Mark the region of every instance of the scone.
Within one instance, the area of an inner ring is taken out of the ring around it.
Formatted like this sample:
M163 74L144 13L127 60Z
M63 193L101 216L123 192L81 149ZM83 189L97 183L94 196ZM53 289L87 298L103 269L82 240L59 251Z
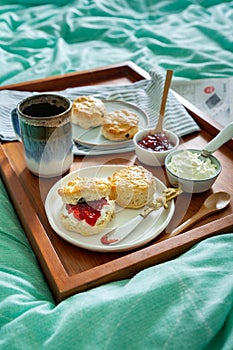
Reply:
M78 125L82 128L87 129L94 127L100 126L102 124L102 120L105 114L105 106L102 100L95 98L91 96L80 96L73 101L72 110L72 121L73 123Z
M122 109L105 114L102 121L102 126L101 130L102 134L106 139L118 141L123 140L132 139L138 130L138 125L139 123L138 116L134 113L125 109Z
M63 225L67 230L77 232L84 236L89 236L97 234L103 231L104 229L114 216L115 208L115 204L114 200L110 200L109 197L111 190L111 183L108 179L92 178L87 177L81 178L77 177L62 188L58 189L58 193L61 197L64 204L61 214L61 221Z
M121 169L113 173L112 177L110 178L112 185L112 189L111 193L110 198L116 201L116 203L122 207L127 208L139 208L145 205L153 199L153 195L155 191L156 187L156 183L152 173L147 170L141 166L129 166Z

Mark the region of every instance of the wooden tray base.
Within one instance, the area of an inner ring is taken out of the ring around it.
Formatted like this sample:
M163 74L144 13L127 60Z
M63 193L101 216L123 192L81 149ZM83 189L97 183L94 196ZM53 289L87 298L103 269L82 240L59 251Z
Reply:
M48 222L44 208L44 201L49 190L58 178L43 180L32 175L27 169L25 165L22 146L19 142L6 142L0 144L0 168L1 174L16 211L43 270L57 302L62 300L75 293L112 281L130 277L142 269L176 257L201 240L220 233L229 232L233 227L233 210L231 204L223 211L203 220L192 229L176 237L160 242L155 239L145 246L131 251L119 253L101 253L89 251L72 245L62 239L53 231ZM130 62L81 72L39 80L5 86L0 89L8 89L32 91L41 91L60 90L70 87L101 84L131 84L136 81L149 78L149 74ZM200 206L204 200L211 192L226 191L233 195L232 180L232 154L233 144L232 139L214 154L221 162L223 170L218 180L210 191L202 194L189 195L184 193L177 199L174 217L166 230L160 237L191 216ZM201 128L201 132L189 135L183 140L189 148L201 148L220 131L221 126L211 120L179 95L175 94L178 99L182 103L197 122ZM111 156L89 156L84 158L77 155L70 171L76 170L81 167L102 164L140 164L133 152ZM165 177L164 170L146 167L164 182Z

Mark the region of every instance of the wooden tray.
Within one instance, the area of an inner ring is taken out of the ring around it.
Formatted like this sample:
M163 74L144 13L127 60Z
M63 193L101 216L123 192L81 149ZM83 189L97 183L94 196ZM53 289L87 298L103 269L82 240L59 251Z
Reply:
M136 250L120 253L98 253L79 248L70 244L59 237L50 227L44 209L44 202L49 189L58 179L40 180L29 172L25 165L22 149L22 145L18 142L5 142L0 145L0 154L1 174L25 231L39 261L57 302L62 300L73 294L111 281L128 278L146 267L174 258L201 240L217 234L230 231L233 226L233 209L231 204L221 212L203 220L192 229L178 236L159 242L162 236L192 215L200 206L204 200L211 192L226 191L233 194L232 179L232 154L233 144L232 139L214 154L222 162L223 171L211 190L205 193L192 195L184 194L177 198L175 214L167 229L156 239L149 244ZM9 89L33 91L40 91L59 90L69 87L100 84L121 84L130 83L150 77L147 73L131 62L127 62L122 64L116 65L33 81L5 86L0 89ZM210 119L181 97L176 94L177 97L195 119L202 129L202 132L191 134L183 139L188 147L201 148L222 129L220 125ZM71 170L98 164L140 164L133 152L112 156L76 157ZM163 181L166 180L163 169L147 168Z

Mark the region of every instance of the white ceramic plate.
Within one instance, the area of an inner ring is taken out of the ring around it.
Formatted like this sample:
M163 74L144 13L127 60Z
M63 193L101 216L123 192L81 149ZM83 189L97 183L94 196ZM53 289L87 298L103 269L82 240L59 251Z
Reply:
M101 127L97 127L88 129L84 129L77 125L73 124L73 137L74 141L89 147L101 148L105 147L109 148L125 147L132 144L132 140L114 141L108 140L102 135L101 131ZM121 101L113 100L103 100L105 105L107 113L114 111L124 109L134 112L138 116L139 122L139 128L142 129L148 127L149 120L147 114L143 110L136 106L130 103Z
M78 176L89 176L105 178L112 175L114 171L117 171L124 166L119 165L119 166L104 165L102 166L94 166L75 171L69 174L60 180L50 189L45 202L45 210L50 224L56 233L61 237L72 244L89 250L106 252L113 251L126 251L146 244L160 234L168 225L174 213L175 206L173 200L169 204L169 208L167 209L162 208L156 211L154 211L140 223L136 229L123 240L117 244L110 246L101 244L100 238L109 230L109 228L100 234L87 237L83 236L80 234L66 230L63 226L60 219L60 215L63 205L61 198L57 193L57 189L65 185L71 180ZM109 227L119 227L135 217L143 210L141 209L124 209L117 207L115 218L109 223ZM158 179L156 178L156 187L155 198L162 193L162 191L167 187Z

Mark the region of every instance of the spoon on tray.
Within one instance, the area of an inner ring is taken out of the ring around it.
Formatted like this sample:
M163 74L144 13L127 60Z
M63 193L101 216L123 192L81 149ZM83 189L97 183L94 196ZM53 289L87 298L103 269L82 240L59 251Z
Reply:
M198 211L190 218L186 221L180 225L170 233L167 234L157 241L158 242L162 241L177 235L182 232L186 229L193 225L197 222L206 217L216 212L225 208L230 203L231 197L227 192L216 192L207 197Z

